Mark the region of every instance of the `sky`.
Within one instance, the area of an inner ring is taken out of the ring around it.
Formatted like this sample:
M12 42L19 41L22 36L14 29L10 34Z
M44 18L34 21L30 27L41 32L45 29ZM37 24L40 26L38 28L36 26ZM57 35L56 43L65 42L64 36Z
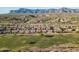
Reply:
M15 10L19 8L15 7L0 7L0 14L10 13L8 12L11 10Z
M37 7L35 8L40 7L40 8L43 7L52 7L50 8L55 7L79 7L79 0L0 0L0 14L4 13L8 13L10 10L15 10L21 7L28 7L26 8L30 7L29 8L33 7Z

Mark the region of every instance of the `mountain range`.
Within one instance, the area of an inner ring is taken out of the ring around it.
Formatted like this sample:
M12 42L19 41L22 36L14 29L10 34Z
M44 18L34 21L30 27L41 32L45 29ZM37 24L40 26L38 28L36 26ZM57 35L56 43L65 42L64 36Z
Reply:
M30 13L34 14L39 13L79 13L79 9L77 8L69 8L64 7L60 8L56 8L46 9L30 9L24 8L20 8L17 10L12 10L8 13Z

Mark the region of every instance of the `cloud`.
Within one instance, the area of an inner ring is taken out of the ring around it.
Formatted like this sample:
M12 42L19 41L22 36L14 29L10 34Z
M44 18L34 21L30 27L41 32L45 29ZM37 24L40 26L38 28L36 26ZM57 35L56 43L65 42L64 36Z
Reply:
M0 3L0 7L79 7L79 0L1 0Z

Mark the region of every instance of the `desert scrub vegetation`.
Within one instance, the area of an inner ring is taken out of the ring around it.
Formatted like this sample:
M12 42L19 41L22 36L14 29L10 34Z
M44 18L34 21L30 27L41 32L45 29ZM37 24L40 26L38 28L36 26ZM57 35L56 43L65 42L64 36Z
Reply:
M0 50L4 49L2 50L6 51L7 48L7 52L9 50L13 51L24 50L29 51L29 49L33 47L41 48L45 49L43 48L48 48L53 46L54 45L67 44L69 43L79 45L79 34L73 34L75 35L71 34L57 34L51 37L50 36L48 37L49 36L39 35L34 36L36 35L32 36L34 35L13 35L15 34L11 35L13 34L9 35L11 34L7 35L3 34L5 35L0 35Z
M79 13L78 15L76 14L67 14L59 13L59 14L54 13L52 14L38 14L34 15L36 14L31 15L27 14L28 15L18 15L20 14L14 15L15 14L11 15L10 14L4 15L0 15L0 51L28 51L34 49L34 50L37 49L35 50L50 48L48 47L53 47L54 45L58 46L64 44L62 45L71 44L79 45L79 19L78 21L79 17Z

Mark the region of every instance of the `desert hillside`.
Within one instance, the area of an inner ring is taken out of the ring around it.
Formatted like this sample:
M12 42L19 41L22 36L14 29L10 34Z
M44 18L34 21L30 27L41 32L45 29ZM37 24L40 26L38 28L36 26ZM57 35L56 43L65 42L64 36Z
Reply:
M28 51L33 52L31 51L43 52L48 51L46 52L51 51L49 52L53 51L57 52L58 51L79 51L79 13L44 13L40 14L1 14L0 17L0 51L16 51L20 52L24 51Z
M4 33L5 34L9 33L22 34L30 34L35 33L33 34L38 33L50 33L48 34L55 33L72 33L70 32L74 33L72 32L78 32L79 30L79 14L77 13L46 13L44 14L23 14L25 15L21 14L13 14L15 15L8 14L4 15L0 15L0 33Z

